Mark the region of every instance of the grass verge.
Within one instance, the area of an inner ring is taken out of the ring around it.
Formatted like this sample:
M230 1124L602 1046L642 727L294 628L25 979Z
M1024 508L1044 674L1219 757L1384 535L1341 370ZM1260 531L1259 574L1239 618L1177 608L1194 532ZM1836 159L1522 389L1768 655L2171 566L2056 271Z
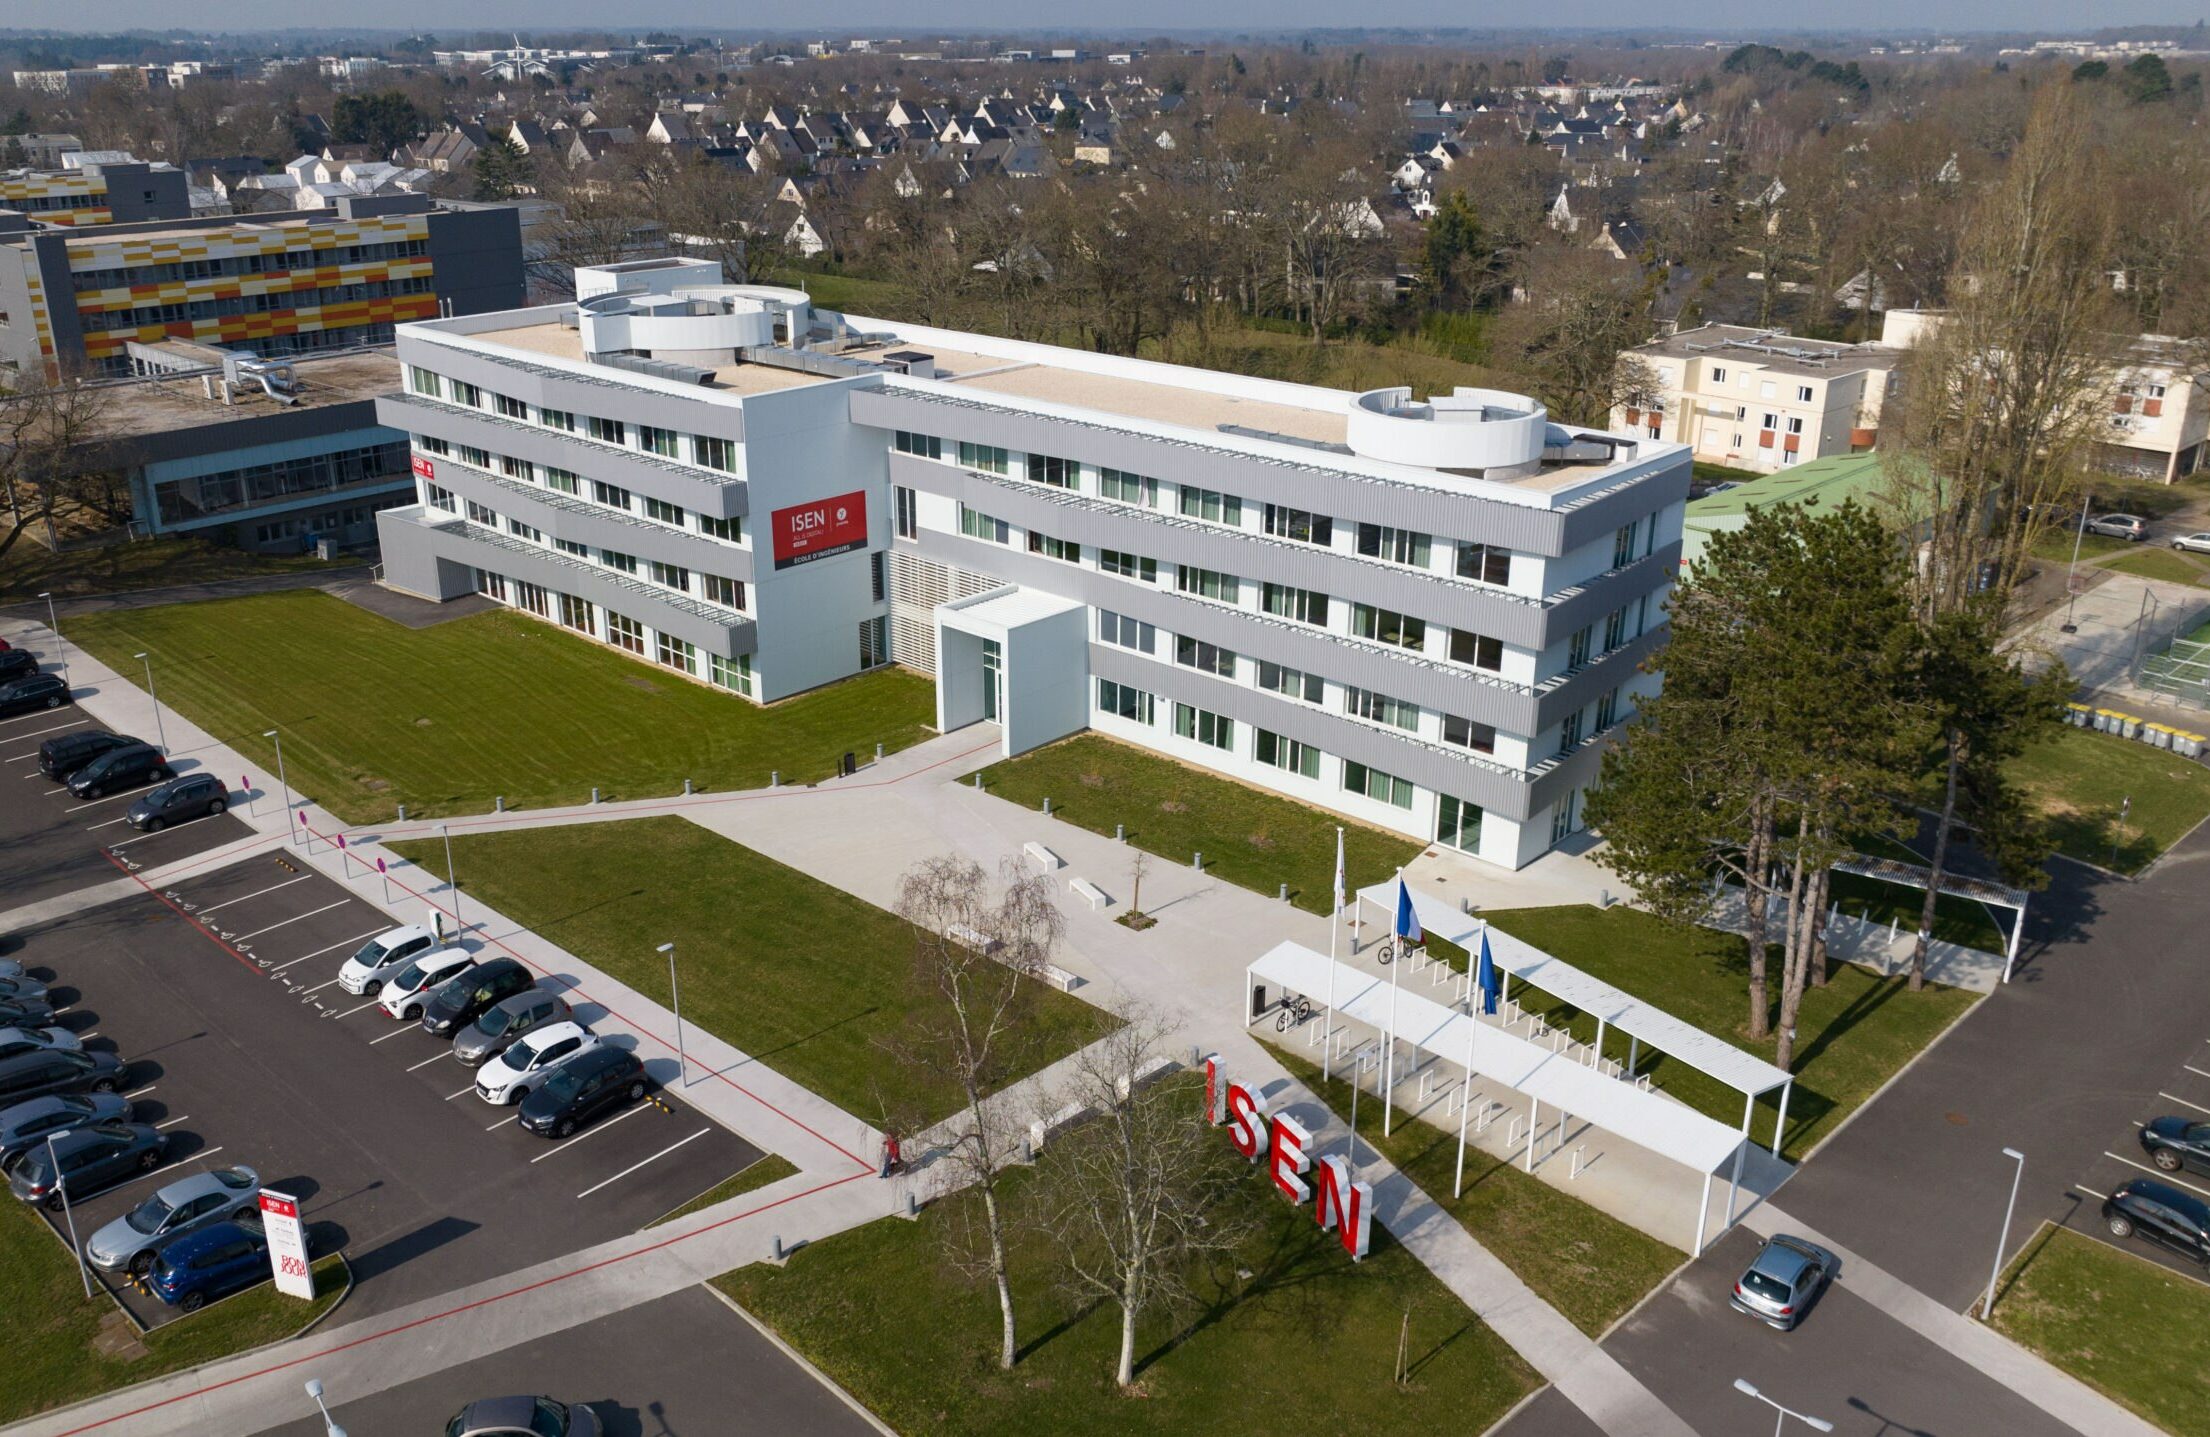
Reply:
M1993 1325L2030 1350L2133 1411L2173 1433L2210 1433L2210 1385L2202 1380L2201 1334L2210 1323L2210 1287L2079 1233L2046 1225L2008 1269L1998 1291Z
M263 555L188 537L164 537L55 553L27 538L19 541L0 558L0 604L24 603L47 591L62 599L275 574L341 568L361 561L345 558L327 565L307 554Z
M833 773L841 753L902 748L926 736L934 717L932 684L902 669L873 672L762 708L504 609L419 630L410 629L310 590L88 615L66 624L70 637L120 673L137 674L136 652L150 652L161 699L273 773L275 751L263 732L281 728L290 785L351 823L384 822L404 803L413 817L489 810L498 795L516 808L582 802L596 785L609 799L676 792L686 777L711 790L761 786L779 769L785 782L810 782Z
M1050 797L1055 817L1097 833L1110 834L1125 824L1129 843L1180 867L1202 851L1208 873L1271 896L1286 882L1293 902L1308 911L1326 913L1334 867L1336 826L1344 827L1346 882L1352 888L1381 881L1421 852L1423 845L1215 775L1094 733L1075 736L987 768L981 777L987 791L1033 809Z
M934 1018L942 998L917 991L910 972L911 937L896 916L676 816L617 822L454 837L454 861L465 891L658 1003L669 1003L668 966L656 945L673 941L681 968L684 1020L715 1034L764 1064L862 1119L880 1121L885 1113L941 1118L959 1106L952 1081L901 1064L892 1050L907 1022ZM1025 1021L1029 1060L1008 1082L1100 1037L1111 1019L1080 1000L1037 983ZM443 872L443 847L430 839L392 844L394 851L434 872Z
M1423 1121L1399 1121L1390 1137L1383 1139L1379 1104L1369 1099L1360 1106L1360 1136L1443 1207L1542 1298L1590 1336L1600 1334L1684 1260L1685 1254L1468 1143L1465 1190L1453 1199L1457 1146L1455 1136ZM1348 1124L1352 1089L1340 1076L1323 1082L1318 1065L1285 1048L1270 1045L1276 1059Z
M2069 726L2029 749L2013 762L2009 775L2052 821L2061 853L2122 872L2139 872L2210 815L2210 769L2191 759L2133 740Z
M2154 580L2187 584L2201 587L2210 586L2210 573L2199 562L2185 554L2166 548L2143 548L2134 553L2107 561L2102 567Z
M768 1153L717 1185L648 1224L646 1228L656 1227L733 1198L769 1185L799 1171L795 1164L778 1154Z

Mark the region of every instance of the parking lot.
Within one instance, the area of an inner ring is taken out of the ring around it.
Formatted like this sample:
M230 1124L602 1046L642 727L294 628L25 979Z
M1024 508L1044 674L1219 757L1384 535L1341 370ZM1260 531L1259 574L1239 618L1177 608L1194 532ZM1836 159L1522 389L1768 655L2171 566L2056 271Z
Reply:
M2196 1045L2195 1049L2155 1092L2144 1097L2126 1129L2112 1133L2107 1147L2074 1188L2079 1200L2062 1225L2160 1265L2192 1281L2205 1282L2205 1269L2184 1257L2138 1236L2118 1240L2107 1231L2100 1213L2100 1204L2115 1187L2133 1178L2148 1178L2210 1202L2210 1174L2192 1171L2168 1173L2156 1168L2138 1140L2142 1126L2158 1117L2175 1116L2210 1122L2210 1039Z
M250 1165L267 1185L299 1196L315 1253L343 1248L359 1284L348 1310L384 1310L635 1230L756 1161L758 1151L672 1095L619 1111L560 1143L538 1139L515 1126L514 1111L482 1103L446 1041L390 1019L370 1000L346 996L334 981L342 960L392 919L276 849L32 931L10 952L51 982L64 1024L125 1059L138 1119L161 1127L169 1143L164 1171L85 1201L75 1213L80 1238L135 1205L161 1182L212 1166ZM168 1319L168 1309L129 1290L122 1296L142 1322ZM572 990L578 1019L590 1023L602 1012ZM573 988L557 973L545 985Z

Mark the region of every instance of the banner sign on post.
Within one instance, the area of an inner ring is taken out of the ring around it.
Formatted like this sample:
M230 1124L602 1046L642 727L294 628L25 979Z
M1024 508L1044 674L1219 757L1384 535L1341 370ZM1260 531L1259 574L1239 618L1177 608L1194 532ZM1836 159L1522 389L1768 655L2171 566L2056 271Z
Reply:
M433 461L417 454L411 461L411 467L414 474L424 479L435 480L435 467Z
M778 570L865 548L867 541L866 493L862 490L773 511L771 517L773 567Z
M262 1189L258 1198L263 1230L266 1237L276 1288L285 1294L311 1300L315 1292L297 1199L270 1189Z

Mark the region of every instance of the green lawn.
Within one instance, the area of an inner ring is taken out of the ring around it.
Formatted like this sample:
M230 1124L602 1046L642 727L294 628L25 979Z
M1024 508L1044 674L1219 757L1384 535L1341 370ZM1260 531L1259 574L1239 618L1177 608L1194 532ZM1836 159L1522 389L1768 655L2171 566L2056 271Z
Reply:
M1774 1039L1754 1042L1747 1037L1747 943L1739 936L1701 927L1676 925L1619 904L1607 910L1578 906L1493 911L1486 915L1497 927L1770 1061L1774 1056ZM1904 978L1882 979L1867 969L1838 963L1826 987L1808 989L1799 1014L1797 1053L1782 1156L1798 1162L1843 1118L1970 1007L1974 993L1935 985L1911 995ZM1743 1104L1737 1092L1675 1060L1654 1056L1643 1047L1638 1070L1679 1100L1721 1121L1739 1125ZM1545 998L1514 979L1508 994L1584 1044L1595 1040L1595 1018ZM1752 1134L1769 1146L1778 1109L1778 1091L1759 1102ZM1627 1037L1611 1028L1605 1038L1605 1056L1624 1062L1630 1051ZM1776 948L1769 993L1772 1014L1778 1013L1779 967Z
M2210 1324L2210 1287L2082 1234L2047 1226L2009 1268L1998 1291L1994 1326L2055 1365L2172 1433L2210 1433L2210 1387L2202 1373L2202 1334Z
M1361 1137L1439 1203L1542 1298L1590 1336L1600 1334L1684 1260L1687 1255L1468 1143L1465 1192L1453 1199L1457 1149L1456 1135L1425 1122L1398 1120L1390 1137L1383 1139L1380 1107L1369 1094L1359 1109ZM1341 1076L1322 1082L1319 1066L1287 1048L1274 1047L1274 1057L1348 1123L1351 1089Z
M497 795L515 808L585 801L595 785L608 800L675 792L686 778L714 790L764 785L778 768L787 784L828 777L845 750L871 757L875 743L898 749L925 738L933 721L933 685L906 670L881 670L764 708L649 665L506 608L414 631L312 590L91 615L67 622L70 637L122 673L138 673L134 652L151 652L159 697L273 774L274 752L263 731L280 727L290 785L351 823L385 821L404 803L412 817L490 810Z
M656 946L673 941L680 964L684 1018L864 1120L934 1121L957 1109L959 1096L951 1080L904 1066L890 1049L909 1016L930 1015L939 999L919 994L912 981L910 932L896 916L676 816L454 837L453 856L464 890L658 1003L669 1003L667 962ZM1024 1029L1031 1048L1021 1072L1033 1071L1101 1035L1110 1020L1103 1011L1038 983ZM437 874L444 873L443 846L431 840L392 844L392 849Z
M1857 875L1837 873L1831 877L1831 896L1846 917L1868 917L1877 926L1897 925L1904 933L1916 933L1925 895L1919 890ZM1938 940L1998 953L2005 951L2005 932L1980 904L1952 895L1938 898L1932 935ZM1914 854L1887 854L1906 862L1923 865L1926 860Z
M0 1311L8 1315L0 1345L0 1423L10 1423L33 1414L288 1337L337 1301L345 1286L341 1260L332 1256L317 1263L318 1296L311 1304L283 1296L266 1284L159 1328L142 1339L143 1351L105 1350L94 1343L106 1333L135 1333L106 1295L87 1300L68 1253L28 1205L9 1200L0 1214Z
M2058 562L2068 562L2073 558L2075 540L2078 544L2078 556L2082 561L2125 552L2135 547L2131 541L2094 533L2079 534L2076 518L2072 522L2044 530L2031 549L2037 557Z
M1291 1207L1257 1167L1246 1167L1221 1140L1222 1161L1240 1166L1261 1230L1232 1263L1198 1278L1199 1310L1138 1326L1135 1394L1121 1394L1111 1382L1120 1329L1117 1309L1073 1300L1056 1284L1051 1238L1025 1224L1011 1252L1022 1355L1010 1374L997 1370L998 1311L990 1288L961 1281L944 1263L939 1226L966 1218L967 1195L946 1199L915 1222L879 1221L796 1251L786 1268L748 1266L715 1282L900 1432L939 1434L1051 1433L1071 1437L1254 1431L1283 1424L1306 1432L1483 1432L1539 1383L1534 1372L1376 1223L1367 1259L1355 1264L1313 1220L1310 1205ZM1399 1338L1408 1321L1409 1382L1394 1382ZM1016 1170L1007 1185L1009 1205L1020 1211L1028 1173Z
M647 1225L655 1227L774 1183L799 1171L795 1164L777 1154L766 1154L741 1171Z
M306 554L261 555L207 541L184 537L165 537L56 553L28 538L17 541L0 560L0 604L25 603L44 591L67 598L299 571L334 568L361 562L350 558L326 565Z
M2011 776L2053 820L2062 853L2123 872L2138 872L2210 815L2210 768L2190 759L2123 737L2067 727L2021 755L2012 765Z
M1125 824L1127 841L1176 865L1187 866L1202 851L1208 873L1272 896L1287 882L1293 902L1308 911L1325 913L1329 907L1337 824L1344 826L1346 883L1351 888L1382 881L1419 854L1422 845L1179 763L1096 734L1082 734L985 769L981 778L988 792L1034 809L1050 797L1055 817L1104 835Z
M2199 561L2181 552L2165 548L2140 547L2135 553L2107 561L2102 567L2150 579L2210 587L2210 574Z
M1765 477L1761 472L1703 461L1692 461L1693 478L1700 485L1712 485L1723 482L1741 483Z

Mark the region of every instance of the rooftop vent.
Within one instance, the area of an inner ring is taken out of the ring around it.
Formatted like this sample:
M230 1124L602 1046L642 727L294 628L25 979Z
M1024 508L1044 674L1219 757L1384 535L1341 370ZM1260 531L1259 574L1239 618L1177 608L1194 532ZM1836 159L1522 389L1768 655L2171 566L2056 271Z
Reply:
M679 383L710 385L714 382L714 370L706 367L626 353L616 352L590 356L594 362Z

